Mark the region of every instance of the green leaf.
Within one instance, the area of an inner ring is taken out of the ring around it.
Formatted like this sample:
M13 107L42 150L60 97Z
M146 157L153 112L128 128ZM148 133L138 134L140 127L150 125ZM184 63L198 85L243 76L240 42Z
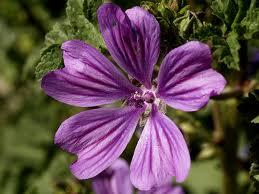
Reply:
M53 44L43 51L41 55L40 61L36 67L36 78L39 79L43 77L44 75L50 71L63 67L63 62L61 53L60 46L59 44Z
M234 20L238 11L238 7L236 1L234 0L214 0L211 7L213 11L214 16L215 15L222 20L222 22L226 24L229 29Z
M254 123L259 123L259 114L258 116L254 118L251 122Z
M186 31L190 28L191 22L192 20L190 16L190 12L187 12L185 16L184 16L179 24L179 31L181 36L184 37L186 33Z
M85 16L84 10L86 5L87 0L68 0L66 10L67 18L65 21L58 23L54 25L52 30L46 35L45 40L45 46L41 55L40 61L36 68L36 77L40 79L44 75L48 72L55 69L60 68L63 66L61 53L60 48L61 44L66 40L79 39L85 41L93 46L102 50L105 46L101 35L99 31L96 26L88 20ZM88 5L93 6L93 2Z
M241 47L240 41L244 40L244 34L246 30L245 25L241 24L246 16L248 10L252 0L242 1L244 0L214 0L211 7L213 11L212 13L218 17L222 22L221 28L223 35L220 37L225 39L225 43L217 45L218 49L217 50L217 54L219 54L218 61L222 62L232 69L239 70L240 60L240 53L239 51Z
M85 17L91 22L93 23L97 23L97 15L96 15L98 7L103 3L103 0L85 0L83 4L83 9Z
M46 48L54 44L56 44L60 45L66 40L68 40L73 37L73 31L74 31L72 27L69 22L66 21L62 23L56 23L53 27L53 28L45 37L45 48Z
M46 35L45 40L45 47L47 47L53 44L57 44L61 45L64 41L68 40L77 39L84 40L88 43L98 48L105 48L102 37L101 36L99 32L92 23L88 23L89 25L80 22L75 25L77 26L73 26L67 21L66 21L62 23L58 23L54 25L52 31L51 31ZM79 26L82 25L81 27Z
M98 29L90 21L85 18L85 15L83 10L83 6L84 0L68 0L67 9L66 8L67 16L73 29L73 38L81 39L84 40L98 48L103 47L105 47L103 41L102 37Z
M255 186L256 191L259 191L259 164L255 163L252 163L250 170L250 175L251 179L253 182L254 188Z
M175 11L166 5L164 4L158 4L157 8L160 13L163 19L164 18L167 22L168 23L169 23L174 20L177 14Z
M246 39L250 39L254 37L259 37L259 10L258 5L259 7L257 0L252 0L250 7L245 18L242 20L241 25L246 28L246 32L245 32L244 36Z
M248 8L249 10L250 2L252 0L236 0L237 2L238 7L238 11L233 22L231 26L231 28L236 30L240 31L243 29L240 29L240 23L246 15Z
M225 38L224 36L217 36L213 37L213 55L216 60L220 63L226 64L228 68L232 69L239 70L239 66L240 60L239 54L240 44L238 38L238 34L234 31L233 31L229 33L226 39Z
M209 23L203 23L203 25L195 30L193 34L191 35L191 39L196 39L205 42L210 41L214 44L212 45L217 45L221 43L223 38L222 37L222 32L218 26L213 25Z
M187 11L184 16L178 18L174 20L175 25L178 27L179 31L179 33L183 38L188 39L190 38L193 33L195 33L195 31L203 26L202 22L201 22L196 14L190 11Z
M178 6L175 6L175 0L170 0L153 1L149 0L151 1L142 1L141 6L145 9L147 10L155 16L158 21L160 25L161 31L161 51L162 55L167 53L167 52L173 48L178 46L184 42L182 37L179 34L179 30L175 23L175 19L179 18L184 19L183 14L179 13L181 11L177 9L182 7L182 5L183 1L178 1ZM178 25L181 20L176 24ZM180 2L181 5L179 5ZM186 13L185 11L184 14Z
M215 15L223 21L224 21L225 17L223 7L224 9L224 5L222 1L220 0L215 0L214 2L213 0L211 7L213 11L214 16Z
M232 57L232 61L229 63L227 63L228 67L234 69L239 70L239 64L240 60L239 57L239 53L240 45L238 39L239 35L234 31L233 31L229 33L227 38L226 41L230 50Z

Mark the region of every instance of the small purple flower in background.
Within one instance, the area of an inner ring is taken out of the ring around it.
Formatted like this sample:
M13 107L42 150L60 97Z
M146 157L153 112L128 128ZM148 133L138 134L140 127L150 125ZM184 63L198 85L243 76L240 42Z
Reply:
M145 191L139 191L138 194L184 194L184 192L182 188L183 187L178 186L174 187L172 187L172 185L168 183L168 184L160 186L160 187L152 189L153 190Z
M247 68L248 74L249 77L253 77L258 72L259 66L259 48L251 47L249 47L250 53L249 60L249 64Z
M97 176L92 180L93 189L95 194L133 194L133 187L130 181L130 175L129 177L130 171L127 162L121 159L118 159L109 167Z
M133 187L130 181L130 179L129 175L130 171L128 165L126 161L122 159L118 159L109 167L97 176L94 178L92 180L93 189L95 194L133 194ZM139 191L138 194L184 194L183 190L180 186L174 187L173 188L169 181L168 182L160 187L152 189L153 190L147 191Z
M252 47L252 56L250 61L252 62L250 63L253 63L257 65L259 64L259 48Z
M178 183L186 179L190 166L190 158L188 149L182 134L175 124L163 113L164 102L174 108L186 111L194 111L198 110L207 104L211 96L217 95L222 92L226 83L225 78L211 68L211 54L208 45L195 41L189 42L173 50L166 56L161 65L157 80L152 80L153 69L158 60L160 39L160 27L154 16L139 7L135 7L124 12L116 4L106 3L99 8L97 15L101 32L110 53L116 63L131 76L142 84L140 87L133 85L110 61L94 48L84 42L77 40L68 41L62 44L63 55L65 67L48 73L42 80L42 87L45 92L57 100L71 105L83 107L94 107L114 102L118 100L124 100L124 106L120 108L99 108L85 111L73 116L62 123L55 136L55 143L65 150L77 155L78 159L70 167L73 174L79 179L86 179L94 177L113 164L126 147L132 136L139 120L144 112L149 115L134 153L130 168L130 179L134 186L141 190L147 190L162 185L165 181L175 176Z

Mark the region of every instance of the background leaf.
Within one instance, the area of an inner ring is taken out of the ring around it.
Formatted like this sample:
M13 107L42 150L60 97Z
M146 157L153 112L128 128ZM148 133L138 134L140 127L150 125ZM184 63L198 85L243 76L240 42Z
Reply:
M63 63L62 54L61 55L60 45L54 44L53 44L47 48L42 52L41 56L40 61L36 67L35 74L36 72L36 77L39 79L44 76L44 75L50 71L60 68L64 67Z
M239 35L234 31L233 31L229 33L227 38L226 41L230 50L231 55L232 57L230 62L226 62L229 68L233 68L234 69L239 70L239 61L240 63L239 54L239 50L241 47L239 43L238 38Z
M259 5L258 1L254 0L252 0L249 10L248 9L246 17L242 20L241 25L246 28L246 31L244 35L246 39L250 39L254 37L259 37Z
M105 48L104 43L99 31L96 26L92 23L85 17L84 8L88 11L87 14L94 13L91 11L97 11L93 7L94 7L93 2L89 2L89 4L92 8L87 10L84 6L89 1L79 0L68 0L67 5L66 13L67 17L65 21L55 24L53 28L46 36L45 42L45 46L42 51L40 61L37 66L35 72L38 79L42 78L46 73L52 70L62 67L62 57L60 54L60 48L58 52L58 46L61 46L62 43L67 40L78 39L83 40L99 49ZM100 2L96 2L97 7ZM89 19L93 20L93 16Z

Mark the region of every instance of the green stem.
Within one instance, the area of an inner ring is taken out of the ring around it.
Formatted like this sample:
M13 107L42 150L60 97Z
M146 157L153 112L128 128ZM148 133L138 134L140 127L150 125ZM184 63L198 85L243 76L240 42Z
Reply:
M222 191L219 193L226 194L237 194L237 171L238 165L236 155L237 155L238 139L238 132L234 126L235 121L227 118L235 118L236 111L234 106L230 102L231 106L226 105L226 101L223 103L218 101L214 101L212 109L214 125L213 142L221 147L220 154L221 165L223 174L222 181Z
M218 122L221 122L220 127L222 131L222 138L223 140L221 152L221 162L223 173L223 181L222 194L237 194L238 192L237 173L238 175L238 163L237 156L239 136L239 129L240 123L238 119L238 115L237 106L238 102L237 99L231 99L227 101L226 100L221 104L222 106L218 108L218 115L221 115ZM247 79L247 42L243 40L240 40L241 49L239 50L240 64L240 74L238 82L238 88L242 90L234 92L231 96L240 96L244 90ZM219 127L219 124L215 125Z
M231 120L230 122L226 121L226 124L224 130L224 141L225 139L222 149L222 155L221 159L223 171L223 194L237 194L238 192L237 176L238 168L237 157L238 137L238 131L236 127L231 124ZM231 115L232 118L235 115Z

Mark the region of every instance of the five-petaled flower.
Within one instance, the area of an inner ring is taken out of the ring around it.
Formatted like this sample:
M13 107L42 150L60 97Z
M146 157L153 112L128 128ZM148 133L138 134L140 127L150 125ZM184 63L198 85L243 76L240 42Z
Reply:
M133 78L142 85L138 87L131 83L110 61L94 48L84 42L77 40L66 41L62 45L65 68L49 72L42 80L42 88L50 96L61 102L80 107L94 107L114 102L118 100L125 100L124 106L119 108L99 108L85 111L73 116L62 123L55 136L55 143L65 150L77 155L78 159L70 167L73 174L79 179L86 179L94 177L110 166L121 154L130 140L141 116L145 111L149 111L149 116L136 147L130 168L130 178L134 186L141 190L147 190L160 185L166 180L174 176L178 182L184 181L188 174L190 166L190 158L188 149L182 134L175 124L161 111L162 104L165 103L174 108L186 111L196 111L206 105L210 97L221 93L226 83L225 78L211 68L211 54L208 45L195 41L189 42L173 50L166 55L161 65L157 80L152 79L154 66L157 62L160 49L160 27L154 16L139 7L135 7L124 12L117 5L110 3L105 3L97 11L99 26L107 47L114 61Z
M129 174L130 172L129 167L126 161L122 159L118 159L109 167L97 176L92 179L92 183L94 192L96 194L133 194L133 187L131 183ZM152 189L148 191L138 191L137 194L184 194L182 187L178 186L172 186L170 182L172 181L168 180L162 186L155 188Z

